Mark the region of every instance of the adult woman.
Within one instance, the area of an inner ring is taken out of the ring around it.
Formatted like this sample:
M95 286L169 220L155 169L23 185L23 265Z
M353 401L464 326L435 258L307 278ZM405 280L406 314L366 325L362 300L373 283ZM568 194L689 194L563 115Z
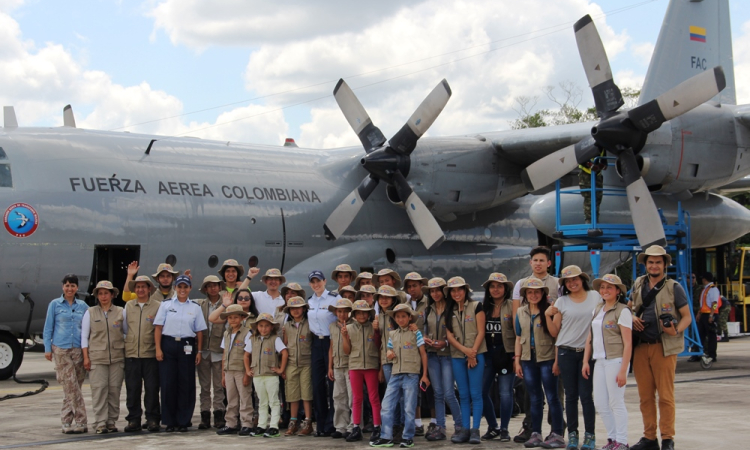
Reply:
M587 339L582 372L583 377L588 379L590 375L589 359L593 358L597 363L597 369L593 377L594 400L596 408L604 423L608 434L608 444L602 448L610 450L625 450L629 448L627 444L628 417L624 399L625 388L632 349L632 314L629 308L619 299L624 298L627 289L618 276L611 273L593 281L593 288L598 291L604 301L595 307L589 335Z
M584 350L593 311L601 301L600 295L588 287L589 278L578 266L569 265L560 272L559 283L563 288L563 294L555 303L546 310L545 317L551 335L556 338L557 358L565 393L565 409L568 431L568 447L577 447L579 440L578 402L580 397L584 420L585 432L582 450L595 450L595 408L593 400L593 380L584 378L582 374Z
M511 298L514 285L503 273L492 273L482 285L485 289L485 294L483 304L486 320L485 337L487 348L483 378L483 412L488 424L488 431L482 436L482 440L490 440L499 436L501 442L508 442L511 438L507 428L513 411L513 388L515 377L513 370L513 360L515 341L516 336L513 327L513 307ZM490 394L496 376L500 400L500 426L498 426L495 414L495 409Z
M46 317L43 334L45 350L45 357L49 362L54 358L57 381L61 384L64 395L63 405L61 411L62 433L67 434L87 433L87 415L81 389L86 373L83 364L83 355L81 347L81 328L83 316L88 309L88 305L75 297L78 290L78 279L76 275L66 274L62 281L62 296L50 302Z
M255 304L254 299L250 290L246 288L236 290L233 295L226 291L223 292L222 305L211 313L208 318L209 322L216 324L222 324L226 323L226 319L221 319L221 313L225 312L227 307L234 303L242 306L244 312L250 313L243 321L243 325L249 327L249 323L252 323L259 313Z
M123 308L111 304L120 291L113 287L111 282L104 280L99 282L93 292L94 297L98 299L98 304L85 312L82 321L81 345L84 359L84 368L90 372L89 377L95 418L94 427L98 435L110 432L117 432L116 422L119 417L120 407L120 396L124 374L125 346L123 331Z
M462 429L451 438L451 442L480 444L479 425L481 420L483 407L482 396L482 381L485 363L484 355L486 351L485 332L485 314L480 303L470 300L471 289L462 277L452 277L444 288L444 295L455 302L446 308L446 317L451 320L446 320L446 336L451 346L451 352L453 373L459 392L462 421ZM471 423L472 415L474 420L472 428Z
M543 319L545 311L550 307L547 299L548 288L543 281L530 276L521 286L522 306L518 309L515 321L516 339L515 343L514 368L516 375L523 379L530 398L532 422L532 434L524 445L529 448L533 447L560 448L566 446L562 437L563 430L562 407L557 393L559 372L555 348L555 342L549 331L547 322ZM544 396L547 400L552 427L552 432L546 441L542 440L541 432Z
M446 403L453 414L454 427L457 432L462 428L462 419L460 407L454 391L454 381L451 355L449 349L446 332L446 311L448 303L452 304L453 300L447 300L442 289L447 285L444 279L438 277L430 279L422 289L428 297L428 302L423 333L428 359L428 373L434 392L437 427L425 436L428 441L446 440Z

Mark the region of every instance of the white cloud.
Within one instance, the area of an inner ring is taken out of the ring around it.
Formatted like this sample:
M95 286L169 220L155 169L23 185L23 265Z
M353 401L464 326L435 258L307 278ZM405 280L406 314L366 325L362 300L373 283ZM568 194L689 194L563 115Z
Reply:
M655 47L653 43L647 42L643 42L645 43L631 44L631 51L636 61L640 62L642 64L647 67L650 63L653 52Z
M733 46L733 52L735 64L735 77L737 104L746 104L750 103L750 85L745 81L750 80L750 21L746 21L742 26L742 34L734 39Z

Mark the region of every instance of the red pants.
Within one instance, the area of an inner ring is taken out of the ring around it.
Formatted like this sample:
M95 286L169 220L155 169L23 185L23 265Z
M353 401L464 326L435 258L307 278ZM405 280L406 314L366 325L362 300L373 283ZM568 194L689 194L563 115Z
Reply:
M363 380L367 385L367 389L371 406L372 406L373 422L375 426L381 426L381 405L378 393L379 384L378 377L379 369L367 369L365 370L350 370L349 372L352 391L352 421L355 426L360 426L363 398Z

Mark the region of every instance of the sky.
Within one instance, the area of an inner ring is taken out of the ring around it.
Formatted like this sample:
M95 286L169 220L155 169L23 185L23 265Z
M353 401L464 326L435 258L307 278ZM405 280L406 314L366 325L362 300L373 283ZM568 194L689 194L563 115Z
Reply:
M572 24L585 14L591 14L602 37L618 86L637 88L642 84L668 0L500 0L454 0L353 2L340 0L271 2L258 0L150 0L140 1L92 0L82 1L0 0L0 104L14 106L20 126L62 126L62 108L71 103L79 128L122 131L276 145L292 136L302 148L333 148L360 144L331 95L338 79L344 77L386 137L396 132L428 93L445 77L452 88L452 98L427 135L460 135L507 129L518 114L518 97L537 98L534 108L553 107L544 90L555 85L554 95L562 96L561 82L580 87L579 108L593 105L575 42ZM730 0L738 104L750 103L750 63L750 1Z

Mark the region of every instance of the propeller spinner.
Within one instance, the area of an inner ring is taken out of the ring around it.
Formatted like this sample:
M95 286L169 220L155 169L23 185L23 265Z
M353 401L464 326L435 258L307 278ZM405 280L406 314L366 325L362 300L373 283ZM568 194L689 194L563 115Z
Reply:
M419 106L402 128L388 142L378 127L374 125L366 111L346 82L341 78L334 90L334 96L348 122L363 144L366 154L361 160L361 164L369 173L356 189L349 194L337 207L325 222L324 228L326 239L336 239L344 233L381 180L394 187L405 206L407 214L422 242L428 250L435 248L446 239L444 234L433 215L413 190L406 180L410 166L410 155L415 148L418 140L431 126L447 103L451 95L450 88L445 78L438 84Z
M625 184L630 209L639 243L644 248L654 244L665 245L666 241L660 217L650 192L638 169L635 155L644 147L648 133L657 129L665 122L689 111L712 98L724 89L726 82L721 66L704 72L689 79L651 101L628 111L617 111L624 103L619 89L613 81L611 69L602 42L591 17L587 15L578 21L574 26L579 52L594 98L597 112L602 120L592 128L591 136L551 154L529 165L522 173L522 178L528 190L533 191L543 188L597 155L603 149L617 156Z

